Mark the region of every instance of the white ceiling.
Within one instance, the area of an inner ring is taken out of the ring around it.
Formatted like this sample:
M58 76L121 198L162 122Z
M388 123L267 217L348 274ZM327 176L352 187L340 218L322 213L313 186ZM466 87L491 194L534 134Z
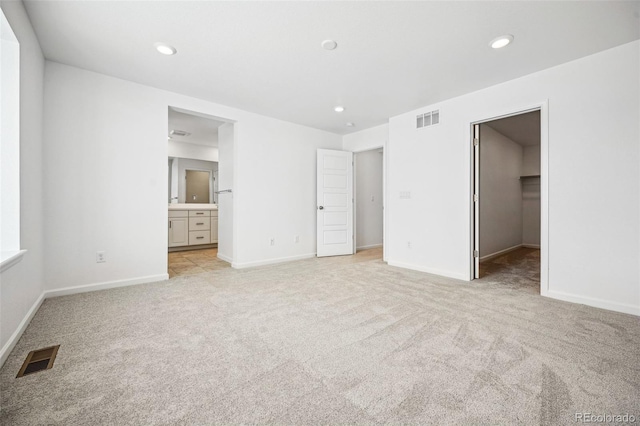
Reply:
M168 119L168 137L172 130L182 130L191 134L188 136L171 136L173 141L216 147L218 146L218 127L224 124L224 122L184 113L169 108Z
M527 146L540 145L541 132L540 127L540 111L535 111L492 121L486 123L488 126L522 146Z
M152 1L70 1L26 0L25 5L47 59L340 134L348 133L384 123L389 117L601 51L639 38L639 2L593 1L503 1L347 2L313 1L288 2ZM490 49L487 42L506 32L515 35L513 44L501 50ZM167 57L157 53L152 44L163 41L177 47L178 55ZM324 39L335 39L339 48L328 52L319 46ZM332 107L344 104L346 111L337 115ZM345 122L355 122L354 128L345 127Z

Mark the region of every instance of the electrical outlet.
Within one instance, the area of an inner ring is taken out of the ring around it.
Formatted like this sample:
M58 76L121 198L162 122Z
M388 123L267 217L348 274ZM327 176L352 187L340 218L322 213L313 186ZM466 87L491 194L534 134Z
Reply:
M294 239L294 243L298 243L300 242L300 238L299 235L295 235Z
M275 239L276 238L272 237L270 239L270 246L275 246Z
M407 243L407 248L411 249L412 245L411 247L411 243L409 240Z
M96 263L102 263L106 262L106 252L104 251L99 251L97 252L96 253Z

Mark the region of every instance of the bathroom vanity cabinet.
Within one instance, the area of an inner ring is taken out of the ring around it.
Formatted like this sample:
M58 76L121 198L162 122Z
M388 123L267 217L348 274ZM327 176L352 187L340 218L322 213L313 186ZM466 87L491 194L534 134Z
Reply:
M168 219L168 247L201 246L199 245L217 244L218 240L218 211L216 205L200 204L195 205L183 204L173 204L169 206Z

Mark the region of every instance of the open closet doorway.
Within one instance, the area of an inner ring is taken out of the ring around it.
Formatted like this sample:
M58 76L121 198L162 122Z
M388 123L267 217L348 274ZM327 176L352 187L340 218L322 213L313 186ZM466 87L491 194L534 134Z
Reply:
M169 106L168 111L168 225L168 272L170 277L200 273L229 267L233 260L233 196L234 124L231 120Z
M384 174L384 152L382 147L370 150L354 153L354 199L355 203L354 216L354 253L367 258L383 258L384 222L383 200L384 188L383 178Z
M541 138L541 110L537 109L472 125L473 141L473 246L473 277L538 294L541 288L541 207L542 195Z

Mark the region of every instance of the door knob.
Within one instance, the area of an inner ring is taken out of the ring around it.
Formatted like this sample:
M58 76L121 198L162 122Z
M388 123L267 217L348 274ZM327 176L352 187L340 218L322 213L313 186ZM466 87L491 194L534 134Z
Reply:
M318 208L319 210L323 210L325 208L323 206L319 206Z

